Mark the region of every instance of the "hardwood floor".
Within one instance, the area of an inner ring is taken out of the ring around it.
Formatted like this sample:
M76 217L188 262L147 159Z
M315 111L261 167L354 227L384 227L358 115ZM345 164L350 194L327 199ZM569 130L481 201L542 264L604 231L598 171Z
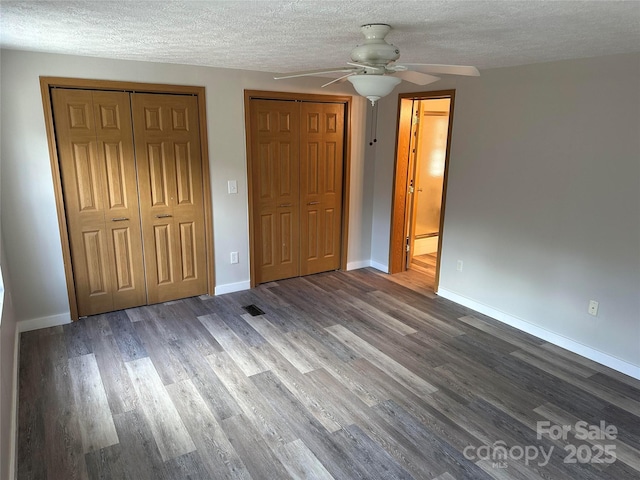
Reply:
M368 269L346 272L333 272L263 285L253 290L215 297L206 296L90 317L71 324L22 334L20 356L18 479L290 479L625 479L640 478L640 382L430 294L420 293L414 284ZM252 317L241 307L256 304L266 314ZM580 426L592 426L590 438L582 439ZM556 435L564 424L571 428L564 436Z
M389 280L417 292L430 298L437 298L434 293L436 262L436 253L432 254L426 254L412 257L411 263L408 269L402 272L386 277Z
M437 258L437 252L436 252L426 254L413 256L411 260L411 268L416 269L428 275L432 276L435 274L435 270Z

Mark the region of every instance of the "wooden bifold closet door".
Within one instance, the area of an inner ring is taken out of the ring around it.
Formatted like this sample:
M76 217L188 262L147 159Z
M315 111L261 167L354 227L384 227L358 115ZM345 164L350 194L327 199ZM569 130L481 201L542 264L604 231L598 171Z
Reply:
M55 131L77 303L79 317L207 293L202 175L196 98L184 95L149 95L133 93L58 88L51 91Z
M255 263L255 284L338 269L341 261L342 215L342 183L344 152L344 126L345 104L252 99L250 104L252 208L253 212L253 259Z
M148 303L156 303L205 293L207 288L203 199L203 184L196 98L186 96L147 94L132 94L132 106L142 225L146 271Z

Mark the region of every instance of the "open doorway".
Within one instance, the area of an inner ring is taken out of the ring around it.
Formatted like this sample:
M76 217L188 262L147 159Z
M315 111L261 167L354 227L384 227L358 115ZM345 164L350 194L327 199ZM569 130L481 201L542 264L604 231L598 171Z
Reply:
M454 91L404 94L399 98L398 132L396 154L396 166L394 188L391 248L390 255L390 273L397 273L412 269L421 273L427 278L426 285L437 292L440 253L442 241L441 234L444 217L444 205L446 190L446 179L452 120Z

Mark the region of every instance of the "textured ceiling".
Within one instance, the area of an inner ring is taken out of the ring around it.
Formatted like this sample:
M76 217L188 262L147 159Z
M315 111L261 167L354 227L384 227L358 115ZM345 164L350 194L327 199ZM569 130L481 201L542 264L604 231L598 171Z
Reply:
M124 59L278 72L341 66L348 60L351 49L363 40L358 27L366 23L389 23L394 28L386 39L401 49L401 62L414 62L474 65L481 69L602 55L640 51L640 2L584 1L454 1L448 0L392 1L339 1L317 0L283 1L34 1L18 2L2 0L0 4L0 44L2 48Z

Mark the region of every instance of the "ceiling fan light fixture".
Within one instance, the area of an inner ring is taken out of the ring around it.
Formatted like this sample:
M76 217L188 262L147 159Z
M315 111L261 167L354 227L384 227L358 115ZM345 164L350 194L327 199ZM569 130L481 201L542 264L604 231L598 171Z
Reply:
M357 93L365 97L371 101L373 106L377 100L391 93L391 92L401 81L401 79L397 77L384 75L353 75L346 78L353 84L353 85Z
M399 49L384 39L391 29L389 24L366 24L361 26L361 31L365 38L364 42L353 49L351 53L351 62L347 62L348 67L337 67L318 70L312 70L276 75L274 79L282 79L321 75L328 73L342 73L343 75L322 85L324 87L341 82L347 79L352 83L357 93L369 99L373 106L378 99L387 95L403 80L421 86L429 84L440 79L433 74L479 76L477 68L470 66L431 64L407 64L401 65L394 63L400 56Z

